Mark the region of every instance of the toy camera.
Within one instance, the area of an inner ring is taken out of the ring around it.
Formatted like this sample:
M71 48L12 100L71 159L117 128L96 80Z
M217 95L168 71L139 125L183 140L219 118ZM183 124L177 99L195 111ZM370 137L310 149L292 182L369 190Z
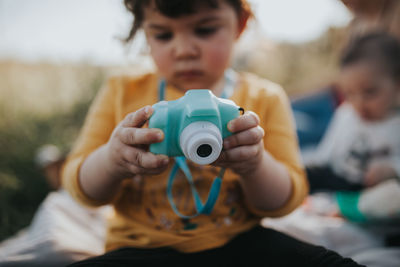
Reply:
M188 90L183 97L173 101L161 101L153 105L154 112L149 121L149 128L160 128L164 133L165 137L163 141L159 143L150 144L150 152L157 154L164 154L172 157L183 156L198 164L204 165L214 162L219 156L223 146L222 140L231 134L227 128L228 122L239 116L241 108L236 105L233 101L216 97L210 90L200 89Z

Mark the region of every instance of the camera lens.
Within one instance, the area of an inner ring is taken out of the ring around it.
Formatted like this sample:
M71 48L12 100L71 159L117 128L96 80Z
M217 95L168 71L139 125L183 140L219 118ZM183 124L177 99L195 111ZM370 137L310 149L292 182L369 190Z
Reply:
M179 144L185 157L190 160L198 164L203 165L209 164L215 161L219 156L221 152L223 142L220 130L216 125L210 122L206 121L195 121L186 126L181 133L179 139Z
M207 144L204 144L200 145L197 149L197 154L201 157L207 157L211 155L212 151L212 147L209 145Z

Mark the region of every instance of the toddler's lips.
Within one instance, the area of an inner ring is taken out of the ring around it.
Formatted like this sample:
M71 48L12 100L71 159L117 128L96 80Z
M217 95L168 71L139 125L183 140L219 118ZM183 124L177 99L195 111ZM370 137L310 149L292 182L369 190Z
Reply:
M197 78L203 75L203 72L201 71L195 70L192 70L188 71L184 71L176 72L176 77L180 78L181 79L192 79Z

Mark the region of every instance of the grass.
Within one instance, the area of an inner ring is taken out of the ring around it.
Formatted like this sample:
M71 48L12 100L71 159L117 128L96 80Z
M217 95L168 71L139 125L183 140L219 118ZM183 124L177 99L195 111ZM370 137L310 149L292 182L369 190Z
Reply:
M1 80L2 96L1 100L0 141L0 241L29 224L37 208L50 189L41 171L35 163L35 156L38 148L45 144L53 144L59 147L62 151L67 152L77 135L85 117L91 99L102 83L104 78L104 72L99 68L77 66L73 72L74 66L53 66L46 64L30 65L13 62L1 64L2 70L1 75L8 77ZM64 96L60 93L65 88L57 83L66 79L65 72L70 76L74 73L71 86L79 80L79 85L82 91L69 91L70 96ZM30 83L32 77L36 77L36 87ZM3 71L7 65L11 66L7 71ZM44 80L47 76L54 81ZM16 71L19 76L13 76Z

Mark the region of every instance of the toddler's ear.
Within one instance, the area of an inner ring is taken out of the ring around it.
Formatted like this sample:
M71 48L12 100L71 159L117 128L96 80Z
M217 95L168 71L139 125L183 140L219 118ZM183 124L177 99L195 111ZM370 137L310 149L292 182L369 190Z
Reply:
M248 19L250 18L250 14L248 12L242 11L239 17L238 22L238 33L237 38L239 38L245 29L247 25Z

